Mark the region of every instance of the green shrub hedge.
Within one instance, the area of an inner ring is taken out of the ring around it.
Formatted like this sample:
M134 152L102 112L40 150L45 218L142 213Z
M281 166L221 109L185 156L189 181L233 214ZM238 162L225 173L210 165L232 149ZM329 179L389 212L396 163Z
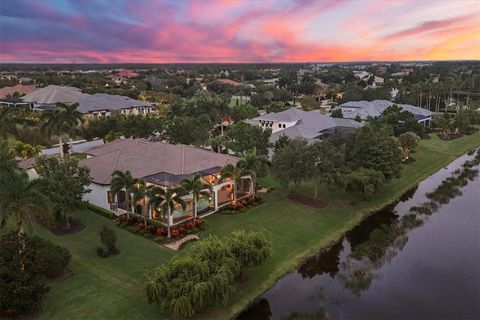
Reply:
M110 219L112 219L116 218L116 214L108 210L97 206L89 203L88 205L88 209L95 213L96 213Z

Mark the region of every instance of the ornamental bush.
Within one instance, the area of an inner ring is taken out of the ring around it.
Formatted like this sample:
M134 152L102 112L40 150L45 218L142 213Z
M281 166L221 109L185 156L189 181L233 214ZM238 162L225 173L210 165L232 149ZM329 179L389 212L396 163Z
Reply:
M34 235L29 241L31 246L36 252L36 265L40 273L44 275L48 278L52 278L60 276L68 265L71 258L69 250L63 247L56 245L50 241L39 237Z
M116 248L116 242L117 238L114 230L111 228L106 224L104 224L99 232L101 242L105 247L105 249L101 251L97 249L97 254L104 257L108 257L110 255L115 254L119 252L118 248Z

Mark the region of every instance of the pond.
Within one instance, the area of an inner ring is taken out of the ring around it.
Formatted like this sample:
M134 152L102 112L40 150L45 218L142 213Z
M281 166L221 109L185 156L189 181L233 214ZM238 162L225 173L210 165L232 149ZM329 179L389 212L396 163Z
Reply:
M476 174L480 160L473 164L474 155L464 155L419 184L417 188L404 195L397 204L371 216L345 235L343 239L331 247L307 259L297 270L286 275L239 315L238 319L405 319L480 319L480 180ZM462 165L469 160L470 167Z

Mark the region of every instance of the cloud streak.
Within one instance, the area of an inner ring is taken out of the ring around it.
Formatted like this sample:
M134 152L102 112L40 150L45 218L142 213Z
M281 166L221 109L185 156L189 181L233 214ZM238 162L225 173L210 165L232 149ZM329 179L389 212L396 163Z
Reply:
M111 63L132 62L143 63L186 62L277 62L389 60L468 59L479 59L480 45L479 25L480 13L472 1L423 1L420 7L416 1L379 0L375 1L319 1L267 0L263 1L245 0L210 0L168 1L126 0L115 2L100 0L44 0L3 0L0 9L0 62L68 62Z

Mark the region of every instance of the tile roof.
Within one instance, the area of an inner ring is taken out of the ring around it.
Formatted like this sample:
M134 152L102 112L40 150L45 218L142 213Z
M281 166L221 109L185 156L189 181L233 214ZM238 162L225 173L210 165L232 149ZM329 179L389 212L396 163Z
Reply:
M299 109L295 108L291 108L277 113L268 113L257 117L252 119L252 120L263 121L269 121L290 122L294 122L300 120L305 112Z
M315 110L307 112L292 108L293 113L289 115L297 116L298 120L295 125L276 132L272 134L270 141L273 142L277 141L282 135L286 135L291 138L296 138L298 137L306 139L310 141L317 138L321 137L324 133L328 133L330 129L341 128L355 128L361 126L361 124L351 119L333 118L329 116L322 114L319 110ZM278 114L271 114L276 115Z
M354 119L358 114L361 119L366 119L370 117L377 117L381 115L386 109L394 104L398 106L403 110L411 113L417 117L429 117L433 115L431 111L418 107L412 105L395 103L387 100L375 100L373 101L352 101L344 103L338 106L343 109L342 111L344 118Z
M218 153L191 146L179 144L176 145L158 142L151 142L143 140L125 139L121 139L93 148L87 152L91 157L80 161L80 163L88 167L92 178L93 182L100 184L109 184L113 171L118 170L130 170L133 176L138 177L146 177L161 173L173 175L186 175L201 171L205 171L214 167L222 167L227 164L236 164L237 158L233 156Z
M45 104L68 103L70 104L77 103L86 95L81 93L80 89L74 87L60 86L54 85L50 85L39 89L22 97L22 101L23 100L27 102L32 102Z
M0 99L4 99L8 96L6 95L11 95L17 92L21 94L28 94L33 92L37 90L39 88L37 88L33 85L28 85L16 84L18 85L8 87L4 87L0 89Z
M78 110L82 113L88 113L93 111L102 110L108 110L112 111L126 108L135 107L147 107L151 104L145 101L135 100L125 96L113 95L106 94L102 93L97 93L92 95L85 95L80 99L79 104Z

